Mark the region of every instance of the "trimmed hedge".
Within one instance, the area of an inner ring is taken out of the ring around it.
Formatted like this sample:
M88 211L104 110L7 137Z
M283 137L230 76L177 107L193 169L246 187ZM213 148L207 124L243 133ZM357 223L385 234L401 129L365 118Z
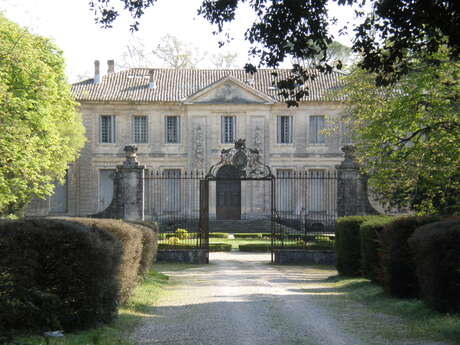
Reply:
M385 225L395 220L395 217L385 216L376 216L372 217L360 224L360 234L361 256L361 274L375 283L383 284L383 273L380 266L380 255L379 237Z
M416 266L416 274L420 289L421 296L426 303L435 309L442 312L460 312L460 220L456 219L432 223L421 227L416 230L409 239L409 245L414 254L414 259Z
M120 285L120 291L119 300L120 304L124 304L127 301L138 281L138 275L142 253L142 232L131 225L120 220L110 219L80 218L63 218L69 221L86 225L92 228L97 228L108 232L115 236L121 243L123 248L123 254L121 258L121 264L119 270L118 278Z
M209 246L209 251L212 252L228 252L232 250L232 246L231 244L221 243L210 243Z
M199 249L194 245L178 243L177 244L167 243L159 243L158 248L160 250L178 250L195 249ZM232 250L232 246L231 244L221 243L210 243L209 246L209 251L211 252L230 251Z
M229 236L229 234L228 233L216 232L213 232L209 233L209 238L228 238Z
M370 219L370 216L350 216L346 217L342 217L337 219L336 223L335 242L337 258L337 264L336 266L339 274L353 276L359 276L361 269L361 256L360 233L360 227L362 223Z
M235 233L234 235L235 239L237 238L246 239L244 238L255 239L261 239L262 237L262 233Z
M151 268L153 263L156 261L156 256L158 244L158 224L154 222L129 221L128 223L132 225L139 230L142 234L142 254L139 266L138 275L142 278L146 275Z
M69 331L93 327L101 323L109 323L115 318L117 310L117 299L119 292L118 272L121 264L122 246L115 236L102 230L97 226L92 226L60 219L50 219L42 218L0 222L0 329L34 330L41 331L59 329Z
M240 244L239 247L239 251L248 252L268 252L271 250L271 246L268 242L267 244L263 243L256 243L254 244Z
M380 245L382 250L381 263L383 271L384 285L385 292L397 297L417 297L419 290L415 271L415 267L409 247L408 240L415 230L423 225L439 221L441 217L433 216L427 216L423 217L415 216L411 216L397 219L385 225L381 235Z

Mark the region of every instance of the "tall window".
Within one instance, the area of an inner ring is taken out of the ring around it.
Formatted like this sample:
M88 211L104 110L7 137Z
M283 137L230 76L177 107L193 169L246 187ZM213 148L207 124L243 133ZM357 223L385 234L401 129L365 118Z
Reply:
M116 138L115 137L115 116L111 115L101 115L100 118L100 142L103 143L115 143Z
M181 178L180 180L181 174L181 169L165 169L163 172L163 177L166 182L166 186L165 195L164 195L166 203L165 202L166 210L164 211L176 212L181 209Z
M323 131L325 127L325 117L321 115L322 116L310 116L309 127L309 143L314 144L324 144L325 142L324 134L321 133L322 129Z
M114 180L115 170L111 169L101 169L99 172L99 201L98 203L99 211L106 209L112 201L114 188Z
M67 212L68 208L67 202L68 198L68 176L66 172L63 184L56 181L53 183L55 187L54 192L50 198L50 211L54 213L62 213Z
M148 141L148 123L147 116L134 116L133 119L133 131L134 143L147 143Z
M277 189L276 196L276 208L283 214L290 214L294 211L296 188L295 181L296 181L293 177L294 169L277 169L276 174L277 175L276 184L275 188Z
M312 212L322 212L326 211L326 200L327 196L326 194L327 190L326 186L327 180L325 179L326 175L326 171L321 169L315 169L309 171L311 177L308 181L308 187L307 187L309 199L309 205L308 210Z
M221 121L221 142L224 143L232 143L235 141L235 137L236 119L234 116L222 116Z
M167 116L166 119L166 143L180 143L180 117L178 116Z
M277 119L277 142L280 144L288 144L292 143L292 116L278 116Z

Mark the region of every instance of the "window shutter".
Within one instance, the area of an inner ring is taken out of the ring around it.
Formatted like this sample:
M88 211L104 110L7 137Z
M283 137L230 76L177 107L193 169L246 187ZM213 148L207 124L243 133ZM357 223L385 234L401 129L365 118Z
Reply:
M287 118L288 122L287 126L288 130L288 136L287 140L288 143L292 143L293 141L293 118L292 116L288 116Z

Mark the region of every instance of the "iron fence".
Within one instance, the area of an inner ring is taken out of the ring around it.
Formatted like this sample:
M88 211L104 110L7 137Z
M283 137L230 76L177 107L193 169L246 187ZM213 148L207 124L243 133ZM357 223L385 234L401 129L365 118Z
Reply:
M201 248L207 246L207 239L200 226L200 181L204 180L205 175L203 171L182 171L179 169L166 169L162 171L148 171L145 175L144 182L145 193L144 202L145 208L144 212L146 218L158 222L160 227L160 249L185 248Z
M195 248L208 248L209 228L215 232L247 232L271 232L271 248L324 249L334 247L335 222L337 215L337 173L324 170L316 170L305 172L299 172L288 170L278 170L276 176L269 180L207 179L203 171L188 172L177 169L166 169L162 171L148 171L145 176L145 217L160 223L160 249Z
M335 223L337 215L337 173L326 170L312 170L304 172L300 172L285 170L278 170L274 185L274 192L272 196L273 209L272 216L272 248L320 249L334 248L335 238Z

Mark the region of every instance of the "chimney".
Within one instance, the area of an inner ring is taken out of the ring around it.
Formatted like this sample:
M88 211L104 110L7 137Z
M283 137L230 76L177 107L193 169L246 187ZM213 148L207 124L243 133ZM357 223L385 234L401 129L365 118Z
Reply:
M148 88L151 89L155 89L156 87L156 83L153 77L153 70L150 70L149 73L149 81Z
M94 83L96 84L100 82L100 64L99 60L95 60L94 63L95 72L94 73Z
M107 69L107 74L110 74L114 73L114 60L107 60L108 70Z

